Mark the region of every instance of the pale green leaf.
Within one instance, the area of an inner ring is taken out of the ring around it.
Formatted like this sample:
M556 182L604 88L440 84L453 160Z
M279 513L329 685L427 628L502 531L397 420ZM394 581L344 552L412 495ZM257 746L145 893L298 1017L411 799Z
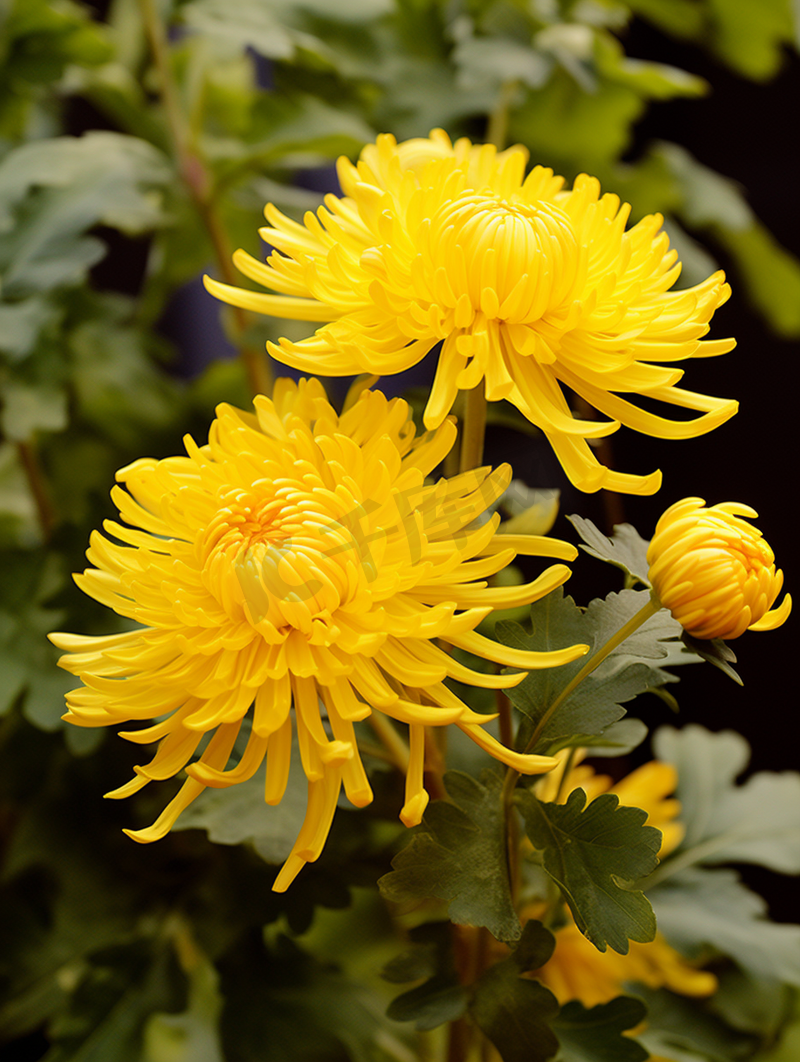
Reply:
M749 747L741 736L731 731L714 734L694 723L680 730L661 728L654 737L654 749L658 758L676 765L679 780L676 794L682 803L686 832L682 847L684 851L695 849L695 861L710 864L729 862L756 863L784 873L800 873L800 772L758 772L739 785L734 782L749 760Z
M546 82L553 68L553 59L535 48L509 38L495 37L471 37L458 43L452 54L452 59L458 69L458 84L467 89L489 85L496 88L508 81L518 81L532 88L539 88Z
M603 560L623 570L634 580L649 586L647 552L650 541L643 539L631 524L615 524L613 536L608 538L588 519L573 514L567 517L583 540L582 549L598 559Z
M727 869L708 870L695 867L687 869L648 891L658 920L659 929L673 946L686 955L696 955L709 947L732 958L750 975L800 986L800 925L778 924L768 921L766 901L743 885L735 871Z
M296 742L292 750L292 762L286 791L279 805L271 806L266 804L264 798L264 775L263 770L247 781L224 788L206 788L181 816L173 829L178 830L199 828L205 830L211 842L227 845L250 843L266 862L280 864L287 858L301 828L306 812L307 788Z

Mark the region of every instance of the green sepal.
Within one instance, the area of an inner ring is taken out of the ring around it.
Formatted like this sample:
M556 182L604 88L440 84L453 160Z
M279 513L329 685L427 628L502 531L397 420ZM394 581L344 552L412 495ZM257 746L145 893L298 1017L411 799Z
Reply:
M733 650L721 639L706 640L692 637L688 631L684 630L681 637L686 647L706 661L719 669L739 685L743 685L743 681L739 675L730 665L736 662L737 658Z

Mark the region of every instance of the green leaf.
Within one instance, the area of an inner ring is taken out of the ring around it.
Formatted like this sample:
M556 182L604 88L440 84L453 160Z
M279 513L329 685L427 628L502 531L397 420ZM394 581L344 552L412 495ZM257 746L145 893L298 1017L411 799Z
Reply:
M641 96L650 99L664 100L679 97L696 97L706 93L709 86L703 79L671 65L627 57L621 43L607 32L597 36L596 49L597 69L612 82L628 86Z
M476 982L469 1014L500 1053L504 1062L546 1062L557 1054L559 1043L550 1025L559 1010L555 996L539 982L521 977L526 971L542 967L551 957L555 944L554 936L537 921L531 920L526 923L518 946L508 958L489 968Z
M211 842L228 845L250 843L266 862L280 864L287 858L304 821L307 798L307 789L296 740L292 749L292 762L286 791L279 805L273 807L265 804L263 772L259 772L248 781L225 788L207 788L183 813L173 828L177 830L200 828L205 830Z
M27 442L39 431L60 432L68 425L67 395L63 390L46 386L35 387L9 381L4 386L2 390L3 407L0 416L0 427L8 439L17 442Z
M41 332L57 318L58 310L45 298L35 296L12 304L0 304L0 350L13 360L25 358L34 348Z
M393 870L378 881L385 898L397 902L417 901L433 898L447 901L449 918L459 924L486 927L499 940L509 941L519 938L520 926L511 897L508 874L504 817L500 798L502 780L493 772L486 772L480 782L466 774L452 771L445 774L444 783L452 803L439 800L431 802L410 843L392 860Z
M777 73L784 59L783 45L791 43L793 35L792 14L787 0L763 0L755 7L747 0L709 0L714 26L711 42L714 52L739 73L757 80L766 80Z
M684 148L676 144L660 142L655 151L665 162L679 183L683 200L678 212L688 227L709 230L733 257L755 305L781 336L794 337L800 334L800 262L780 245L754 215L738 185L700 163Z
M41 531L35 501L32 495L27 477L20 461L18 448L11 443L3 442L0 446L0 544L4 548L30 548L41 543ZM5 709L6 702L0 695L0 715Z
M192 964L188 972L188 1004L185 1012L178 1014L153 1013L144 1027L142 1062L224 1062L218 1025L223 1003L219 988L219 976L212 963L202 954L192 956Z
M778 1041L764 1051L755 1056L755 1062L794 1062L800 1055L800 1007L797 995L795 995L794 1006L789 1020L781 1031Z
M624 718L606 728L601 735L581 735L581 745L591 747L591 757L613 757L626 756L643 742L649 736L649 730L646 724L640 720L632 718Z
M594 557L607 562L623 570L634 580L649 586L647 552L650 541L643 539L631 524L623 524L615 525L612 539L606 536L588 519L573 514L567 518L583 540L581 548Z
M10 151L0 162L0 233L6 235L0 259L4 298L15 298L81 282L89 268L104 255L103 243L82 233L99 223L130 233L142 232L164 223L159 190L171 176L166 159L148 143L114 132L90 132L79 138L57 137L33 141Z
M387 1016L397 1021L413 1021L418 1032L428 1030L461 1017L466 1010L468 999L467 990L459 982L453 954L451 927L449 923L424 923L408 932L414 947L391 960L382 970L382 978L396 984L425 978L424 983L396 997L388 1007Z
M376 1057L377 1043L388 1031L382 1015L382 1003L370 991L348 979L334 967L320 962L282 935L269 950L265 947L260 929L256 928L234 948L218 966L222 975L222 993L226 1001L222 1016L223 1053L225 1058L239 1062L264 1062L266 1051L270 1062L322 1062L345 1055L355 1062L369 1062Z
M525 738L538 726L541 731L532 752L549 752L581 741L587 736L600 735L625 714L624 703L646 691L677 680L659 666L662 661L673 666L696 658L675 649L674 639L682 630L665 609L649 619L625 641L550 714L552 707L564 689L585 664L585 658L555 669L532 670L519 685L508 690L510 700L526 717L527 731L522 732ZM587 643L595 649L600 647L646 604L650 592L627 590L594 601L585 613L559 589L533 605L531 611L532 634L517 624L501 622L496 625L495 636L504 644L525 650L548 651L576 643Z
M742 884L737 873L729 869L708 870L692 866L648 891L656 913L660 930L672 945L685 954L694 956L709 947L731 957L751 976L781 981L800 987L800 925L776 924L768 920L766 902Z
M648 1010L641 1001L627 996L620 996L610 1001L587 1009L578 1001L571 1001L564 1006L552 1025L561 1045L560 1062L644 1062L649 1056L648 1051L624 1033L640 1024L646 1016Z
M653 1055L675 1062L750 1062L757 1043L752 1036L744 1035L728 1026L701 1001L680 996L663 989L656 991L637 985L637 995L643 999L648 1009L646 1029L638 1034L638 1039Z
M452 54L452 58L458 70L458 83L467 90L488 85L496 89L508 81L518 81L532 88L539 88L547 82L554 65L552 57L531 46L506 37L470 37L458 42Z
M680 730L664 727L655 734L653 746L657 757L676 766L678 777L677 798L681 801L686 832L681 848L682 860L686 851L696 847L697 861L707 864L731 862L754 863L788 874L800 874L800 772L757 772L739 786L734 782L749 760L749 748L745 739L730 730L715 734L694 723Z
M157 1009L175 1007L178 998L177 977L170 955L163 944L152 951L142 942L132 947L116 947L98 956L72 998L69 1014L51 1024L51 1034L56 1042L49 1054L50 1062L106 1062L113 1058L115 1062L142 1062L142 1034L146 1020Z
M579 928L601 952L609 946L621 954L628 953L628 941L649 942L655 938L656 925L651 906L635 884L652 871L657 864L661 838L660 830L643 825L648 815L640 809L622 806L614 794L602 794L588 805L585 791L578 787L569 796L565 804L545 803L538 800L530 790L520 790L517 795L528 835L535 848L542 852L545 869L560 887Z
M65 574L62 569L63 558L38 551L7 553L10 567L3 581L0 605L0 653L4 659L14 661L11 679L6 688L7 701L0 701L0 716L9 710L14 699L24 689L23 711L26 717L40 729L51 731L62 728L61 717L64 712L64 693L74 686L74 679L56 667L58 654L46 639L46 634L57 628L64 614L47 606L47 602L63 585Z

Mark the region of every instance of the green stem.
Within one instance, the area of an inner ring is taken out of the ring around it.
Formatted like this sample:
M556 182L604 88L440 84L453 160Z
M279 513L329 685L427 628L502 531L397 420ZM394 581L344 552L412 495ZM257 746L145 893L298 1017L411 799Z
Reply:
M143 24L159 80L159 90L167 121L178 171L208 235L222 278L226 283L234 285L237 279L232 266L232 251L216 207L215 197L206 165L192 145L188 127L183 114L170 62L167 37L155 0L140 0ZM255 394L271 394L272 374L266 353L243 342L248 322L246 312L237 307L232 310L235 324L234 337L251 391Z
M43 542L48 543L56 522L56 517L35 447L32 442L18 442L16 445L18 458L27 480L28 484L35 506L40 530Z
M476 387L466 392L464 396L465 404L462 428L463 432L461 447L459 471L464 472L478 467L482 464L486 421L487 405L484 390L484 384L482 380Z
M497 104L489 116L486 136L487 142L494 144L499 151L503 150L507 139L510 105L517 86L517 80L511 80L503 83L500 89Z
M529 754L536 746L547 724L558 709L584 679L589 675L622 643L662 607L659 602L651 596L643 607L615 633L603 646L590 656L584 665L558 695L539 721L524 751ZM506 774L502 795L505 805L511 807L513 795L520 773L510 767Z

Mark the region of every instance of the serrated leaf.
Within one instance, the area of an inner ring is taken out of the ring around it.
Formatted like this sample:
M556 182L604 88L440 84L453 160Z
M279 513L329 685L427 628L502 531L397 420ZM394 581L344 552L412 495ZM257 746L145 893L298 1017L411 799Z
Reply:
M732 958L745 970L754 976L773 979L800 986L800 925L777 924L768 921L766 901L742 884L737 873L729 869L708 870L693 866L648 891L658 918L659 928L674 947L688 955L697 954L703 947L710 947Z
M518 946L508 958L489 968L476 982L470 1008L471 1017L501 1054L504 1062L546 1062L557 1054L559 1043L550 1025L558 1011L558 1003L554 995L539 982L521 977L526 971L543 966L551 957L555 943L553 936L542 924L532 920L526 923Z
M58 316L58 310L46 298L35 296L12 304L0 304L0 350L13 360L25 358L33 350L40 334Z
M509 941L519 938L520 926L511 897L508 874L504 816L500 797L502 781L498 775L486 771L481 782L465 774L451 770L443 778L451 802L432 801L411 841L392 861L393 870L378 881L382 892L389 901L404 902L435 898L447 901L449 918L459 924L486 927L499 940Z
M621 806L614 794L602 794L588 805L585 790L578 788L572 791L564 804L540 802L530 790L518 790L517 799L526 824L526 831L534 847L543 853L544 868L559 886L579 928L601 952L610 947L621 954L628 953L628 941L649 942L655 938L656 921L649 903L642 892L636 889L636 883L652 871L657 864L661 838L660 830L644 825L647 815L642 809Z
M681 628L665 610L660 610L611 653L608 658L552 710L562 692L585 664L586 658L557 668L531 671L519 685L506 691L512 702L527 718L529 734L538 726L540 734L532 750L538 753L555 750L578 740L577 736L600 735L625 714L624 703L646 691L677 680L658 666L662 658L673 664L681 662L671 643ZM532 634L517 624L499 622L494 634L502 643L526 650L547 651L582 642L598 649L648 602L650 592L627 590L594 601L584 613L560 588L531 607ZM685 661L694 659L686 652Z
M681 849L681 860L685 859L691 849L696 848L696 862L715 864L727 862L745 862L759 864L784 873L800 873L800 772L759 772L739 786L734 781L749 761L749 747L743 737L729 730L715 734L694 723L679 731L668 727L660 728L654 738L654 750L659 758L676 766L678 777L677 797L682 803L686 832Z
M559 1062L645 1062L649 1057L648 1051L624 1033L640 1024L646 1017L647 1009L641 1001L628 996L620 996L608 1002L587 1009L578 1001L572 1001L563 1006L552 1026L558 1037L561 1047Z
M647 553L649 541L642 538L631 524L615 524L613 537L608 539L590 520L574 514L567 517L583 540L581 548L594 557L608 562L628 573L634 579L649 587Z

